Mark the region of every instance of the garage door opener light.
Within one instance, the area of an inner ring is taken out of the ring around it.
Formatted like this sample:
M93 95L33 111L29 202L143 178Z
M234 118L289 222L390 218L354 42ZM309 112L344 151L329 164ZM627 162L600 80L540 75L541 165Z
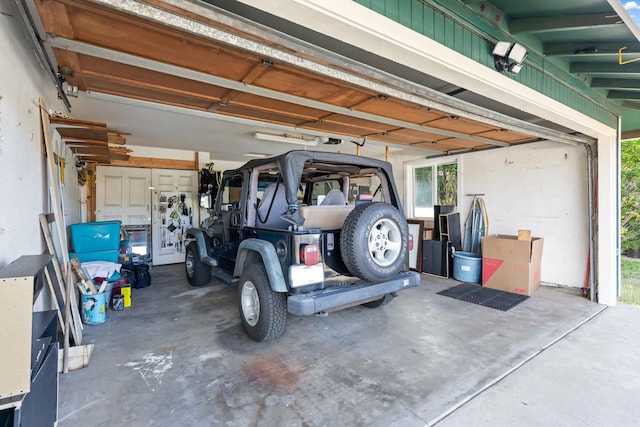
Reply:
M285 143L301 145L310 146L316 146L320 138L316 136L310 138L303 135L297 136L288 134L284 134L278 135L255 132L255 138L257 139L275 142L281 142Z

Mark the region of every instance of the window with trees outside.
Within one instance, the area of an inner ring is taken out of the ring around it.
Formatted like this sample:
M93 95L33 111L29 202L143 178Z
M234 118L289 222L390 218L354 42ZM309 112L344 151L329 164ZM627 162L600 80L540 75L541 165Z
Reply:
M458 200L458 166L457 161L453 162L425 165L415 165L410 167L412 178L410 192L411 217L420 218L429 218L434 216L434 205L454 205L454 210L456 209Z

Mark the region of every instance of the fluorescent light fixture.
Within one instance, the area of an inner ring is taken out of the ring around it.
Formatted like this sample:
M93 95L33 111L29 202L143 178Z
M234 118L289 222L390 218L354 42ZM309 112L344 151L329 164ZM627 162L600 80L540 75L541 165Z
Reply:
M266 158L270 156L270 154L260 153L249 152L242 155L245 157L262 158Z
M507 71L512 74L518 74L522 68L522 64L526 60L528 53L525 47L517 43L501 41L496 43L492 53L494 56L494 66L499 72Z
M275 142L280 142L300 145L311 146L316 146L318 143L319 137L306 137L303 135L297 136L286 134L281 134L277 135L258 132L255 132L255 138L257 139Z

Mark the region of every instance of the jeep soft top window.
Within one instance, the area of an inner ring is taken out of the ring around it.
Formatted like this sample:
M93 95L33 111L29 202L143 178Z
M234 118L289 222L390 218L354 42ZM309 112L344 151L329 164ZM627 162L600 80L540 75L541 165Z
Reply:
M353 176L350 180L349 204L354 204L359 200L363 200L380 202L384 202L384 193L382 189L380 177L378 175L370 174L372 175Z
M341 190L341 181L334 179L322 181L312 183L313 185L311 205L320 205L328 193L332 190Z

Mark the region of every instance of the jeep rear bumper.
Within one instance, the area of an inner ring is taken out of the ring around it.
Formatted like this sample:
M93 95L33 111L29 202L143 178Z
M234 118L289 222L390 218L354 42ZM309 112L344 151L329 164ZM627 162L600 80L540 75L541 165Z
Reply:
M412 287L419 286L421 277L417 272L404 272L399 274L392 280L380 283L374 283L362 281L357 282L351 285L332 288L301 294L292 295L288 297L288 312L295 315L304 316L349 306L370 300L373 298Z

